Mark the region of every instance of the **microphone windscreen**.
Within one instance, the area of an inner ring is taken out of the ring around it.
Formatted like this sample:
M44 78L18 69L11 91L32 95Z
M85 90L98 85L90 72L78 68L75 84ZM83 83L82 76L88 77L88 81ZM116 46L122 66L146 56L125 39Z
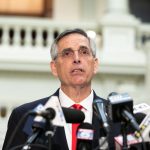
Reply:
M77 139L84 140L91 140L89 141L93 140L94 132L94 130L92 124L85 122L84 122L80 124L77 129Z
M92 124L91 124L84 122L85 123L81 123L78 127L77 132L77 150L91 150L93 146L94 128L93 130Z
M146 115L146 114L140 112L138 113L133 114L133 115L135 119L139 126L144 119ZM132 126L128 126L127 131L128 135L129 133L133 133L137 130L132 127Z
M146 116L146 114L144 113L138 112L140 113L135 113L134 116L138 124L142 124L141 123Z
M73 109L69 108L62 107L63 112L67 123L82 123L84 121L85 117L84 113L80 110Z

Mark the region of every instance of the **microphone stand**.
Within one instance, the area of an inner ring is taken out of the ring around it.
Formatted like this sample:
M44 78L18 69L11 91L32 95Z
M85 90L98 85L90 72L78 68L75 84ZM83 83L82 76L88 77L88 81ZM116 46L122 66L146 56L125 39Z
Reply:
M52 137L54 134L54 126L53 126L51 121L49 117L45 117L46 119L46 125L44 131L45 129L45 134L48 138L48 150L52 150L52 146L51 141ZM37 127L33 130L36 130L32 133L34 134L30 136L27 141L24 145L21 150L30 150L31 149L30 145L34 143L32 142L36 142L35 141L38 137L39 135L42 131L42 129Z
M121 127L121 130L123 138L123 146L122 150L128 150L127 139L127 130L126 132L127 127L126 123L123 123Z
M46 123L47 122L46 126L46 130L45 134L48 138L48 150L52 150L52 147L51 140L54 134L54 128L50 120L47 118L46 121L47 119Z
M36 131L33 135L30 136L25 144L22 148L21 150L27 150L31 149L30 145L35 141L38 136L40 132L40 130Z

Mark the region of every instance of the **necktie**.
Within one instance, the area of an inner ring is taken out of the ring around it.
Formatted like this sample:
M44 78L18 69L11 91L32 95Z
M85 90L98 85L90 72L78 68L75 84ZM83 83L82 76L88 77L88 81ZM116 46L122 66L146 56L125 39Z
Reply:
M72 126L72 150L76 150L76 146L77 142L76 143L77 140L76 135L77 129L79 125L79 123L73 123ZM76 104L72 105L72 108L80 110L83 108L80 104Z

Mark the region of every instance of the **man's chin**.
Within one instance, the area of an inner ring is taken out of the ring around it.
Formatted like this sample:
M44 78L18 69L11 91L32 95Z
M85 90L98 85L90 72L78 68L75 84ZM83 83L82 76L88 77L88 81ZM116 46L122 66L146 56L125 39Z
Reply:
M74 81L73 84L75 86L82 86L87 85L87 83L83 81Z

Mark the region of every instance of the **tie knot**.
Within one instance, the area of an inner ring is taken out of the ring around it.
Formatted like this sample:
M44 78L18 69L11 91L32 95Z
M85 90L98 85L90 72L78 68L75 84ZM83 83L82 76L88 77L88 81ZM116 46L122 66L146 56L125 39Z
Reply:
M83 107L79 104L74 104L73 103L72 108L79 110L81 110Z

